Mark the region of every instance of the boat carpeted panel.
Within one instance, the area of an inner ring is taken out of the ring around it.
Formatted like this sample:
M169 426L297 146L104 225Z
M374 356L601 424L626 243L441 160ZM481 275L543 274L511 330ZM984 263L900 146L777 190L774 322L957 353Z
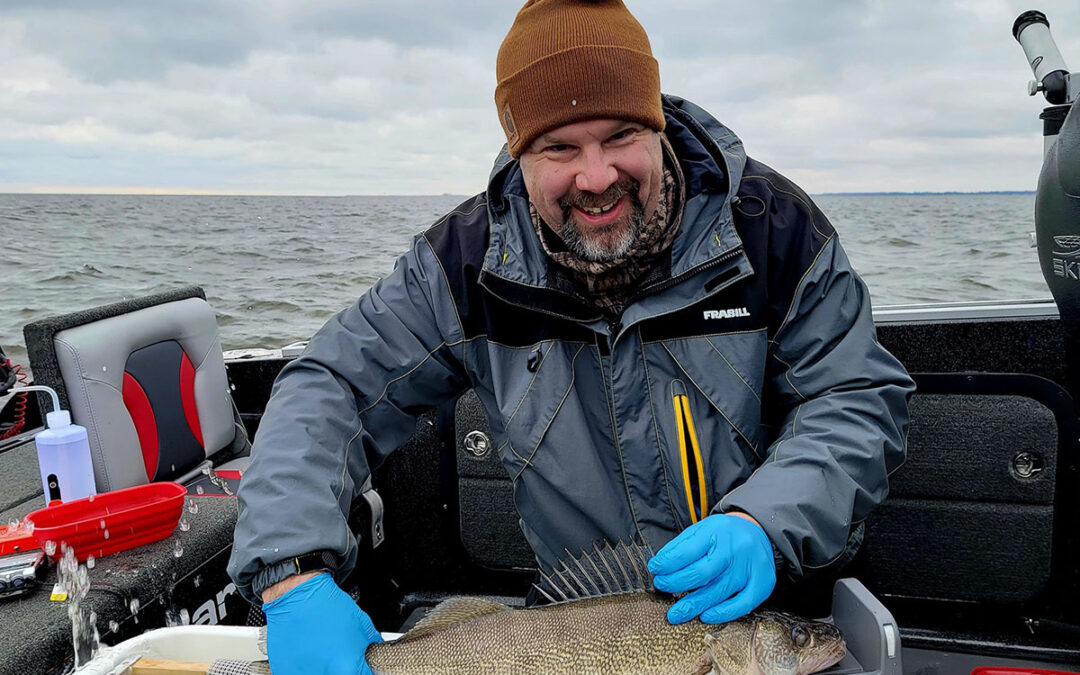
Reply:
M169 538L148 545L100 559L90 571L91 589L83 604L94 610L102 641L111 645L167 623L167 616L179 622L182 609L193 623L245 623L249 606L234 590L225 573L236 516L236 500L228 497L195 497L198 512L193 514L186 504L184 514L191 526L187 533L177 528ZM50 602L50 591L57 580L55 564L51 564L41 588L29 595L0 602L0 621L5 633L5 658L0 661L0 675L64 672L64 665L70 665L74 657L71 622L66 602ZM34 509L32 504L2 513L4 523ZM132 613L132 600L137 600L138 612ZM182 548L182 556L176 556L178 542ZM57 664L50 670L44 669L44 664ZM110 622L116 622L116 630L111 629Z
M1038 401L1025 396L1010 395L916 394L911 401L912 424L908 439L909 451L906 464L890 478L890 498L905 497L1049 505L1054 502L1057 471L1058 427L1054 412ZM1026 452L1036 464L1030 477L1020 477L1013 468L1014 458Z
M849 573L863 580L873 593L885 596L929 597L1000 603L1021 602L1033 599L1047 586L1051 570L1054 507L1041 505L891 498L872 514L867 523L865 543Z

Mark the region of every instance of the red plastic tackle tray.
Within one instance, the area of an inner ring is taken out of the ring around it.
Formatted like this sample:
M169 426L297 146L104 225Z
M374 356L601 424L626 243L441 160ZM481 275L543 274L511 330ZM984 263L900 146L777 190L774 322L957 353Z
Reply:
M187 492L183 486L173 482L156 482L117 490L48 507L31 513L25 518L34 524L33 535L42 548L49 552L46 542L55 542L55 549L50 555L58 560L62 555L61 542L74 549L76 559L82 561L91 555L99 557L126 550L166 538L172 533L182 513Z
M39 545L27 529L22 522L18 522L15 527L0 525L0 556L9 554L22 552L39 548Z

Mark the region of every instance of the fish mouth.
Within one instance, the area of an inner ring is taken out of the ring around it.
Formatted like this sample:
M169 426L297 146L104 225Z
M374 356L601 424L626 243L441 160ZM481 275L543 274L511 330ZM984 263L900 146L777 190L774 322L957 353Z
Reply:
M841 661L847 653L846 644L841 640L829 650L817 658L810 659L798 669L799 675L809 675L820 671L835 665Z

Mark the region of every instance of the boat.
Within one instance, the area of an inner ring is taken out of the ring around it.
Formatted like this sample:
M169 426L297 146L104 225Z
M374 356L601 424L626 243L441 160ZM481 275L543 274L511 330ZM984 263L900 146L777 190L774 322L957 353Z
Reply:
M864 606L884 609L881 616L849 632L860 662L892 675L1057 671L1080 672L1080 284L1072 256L1080 239L1080 185L1071 191L1068 180L1080 180L1080 75L1070 78L1041 13L1027 11L1013 26L1037 77L1031 92L1044 94L1052 105L1043 113L1047 153L1037 199L1036 228L1041 264L1054 298L1035 301L924 304L874 308L879 341L905 365L917 383L905 465L890 477L890 497L866 520L864 542L852 563L779 592L773 602L809 616L828 616L837 609L834 593L852 578L870 594ZM412 436L375 472L368 497L355 502L350 522L360 538L363 582L352 576L343 583L383 631L401 632L441 599L462 594L486 596L522 606L535 576L535 561L519 527L509 477L491 450L491 433L476 396L469 392L453 403L421 415ZM210 627L258 625L262 613L242 600L225 572L237 507L227 488L194 492L186 505L191 527L149 544L100 559L92 572L87 604L93 607L102 644L123 644L150 629L181 624ZM41 571L37 590L0 601L0 620L5 636L0 673L57 673L90 656L73 634L65 603L49 599L56 571ZM0 416L0 431L24 418L25 429L0 443L0 528L45 505L32 439L43 417L36 397L21 403L9 393ZM222 356L237 417L249 437L256 432L276 375L305 345L226 351ZM179 296L197 298L199 289L184 289ZM839 665L833 673L864 672ZM43 346L27 342L31 354Z

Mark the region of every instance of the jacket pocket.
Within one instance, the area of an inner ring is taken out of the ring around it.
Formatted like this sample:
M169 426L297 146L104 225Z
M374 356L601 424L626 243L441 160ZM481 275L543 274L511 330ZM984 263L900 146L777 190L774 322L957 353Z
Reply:
M700 446L694 424L686 388L682 380L673 380L671 387L672 401L678 442L684 492L692 524L696 523L709 513L706 479Z

